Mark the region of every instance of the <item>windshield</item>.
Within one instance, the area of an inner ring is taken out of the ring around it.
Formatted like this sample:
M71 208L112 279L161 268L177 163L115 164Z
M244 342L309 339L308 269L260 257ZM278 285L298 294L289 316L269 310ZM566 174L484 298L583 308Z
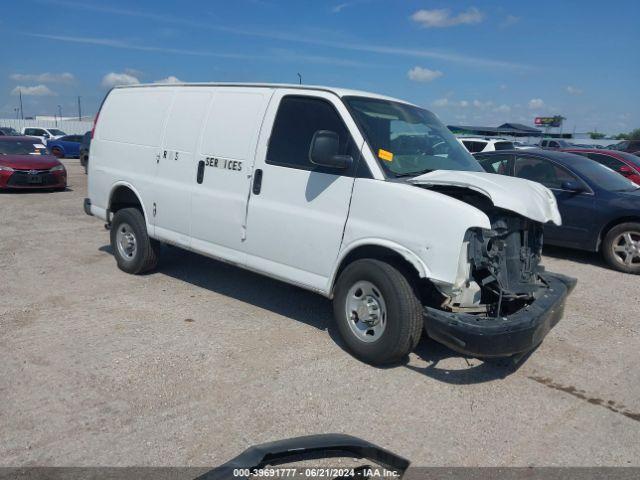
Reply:
M44 149L44 145L35 144L31 141L27 140L28 141L0 141L0 155L15 155L38 154Z
M605 166L599 163L586 161L577 163L572 167L579 173L590 180L604 190L615 191L633 191L640 187L629 180Z
M385 172L392 177L414 176L439 169L447 170L483 171L480 165L456 139L453 135L432 113L420 108L397 102L361 97L345 97L343 99L354 117L374 154Z
M49 129L49 132L53 135L57 136L61 136L66 135L66 133L60 130L56 129Z
M0 130L1 131L6 135L14 136L18 136L19 134L16 130L10 127L2 127Z

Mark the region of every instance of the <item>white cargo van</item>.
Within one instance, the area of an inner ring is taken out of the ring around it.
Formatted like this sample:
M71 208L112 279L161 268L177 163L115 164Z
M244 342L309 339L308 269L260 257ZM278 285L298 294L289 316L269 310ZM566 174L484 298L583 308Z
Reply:
M124 272L139 273L156 267L161 242L181 247L323 294L333 300L335 319L346 344L360 358L373 364L398 361L416 346L423 329L433 338L461 352L478 356L508 356L534 348L562 315L565 299L575 282L563 276L545 273L539 266L543 223L561 221L553 194L542 185L521 179L485 173L476 161L431 112L405 102L373 94L332 88L282 85L186 84L117 87L109 92L97 117L92 144L85 211L106 221L116 262Z

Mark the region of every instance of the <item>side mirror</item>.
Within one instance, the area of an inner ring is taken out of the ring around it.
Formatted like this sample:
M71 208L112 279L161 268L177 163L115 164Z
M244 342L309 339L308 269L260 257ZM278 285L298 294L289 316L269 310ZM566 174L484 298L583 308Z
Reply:
M632 176L635 172L633 171L631 167L624 165L619 168L618 172L623 175L629 177L627 176Z
M319 130L314 133L309 152L309 159L311 163L321 166L338 169L346 169L352 164L353 160L351 156L343 155L339 155L339 137L336 132L325 130Z
M45 132L42 136L44 137L42 138L50 138L50 135L49 134Z
M575 193L579 193L583 191L584 191L584 187L578 182L576 181L563 181L561 185L561 189L564 190Z

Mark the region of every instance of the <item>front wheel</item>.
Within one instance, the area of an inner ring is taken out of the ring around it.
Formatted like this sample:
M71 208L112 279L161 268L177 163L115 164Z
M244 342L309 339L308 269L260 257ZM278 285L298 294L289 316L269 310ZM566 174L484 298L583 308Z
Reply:
M138 274L153 269L157 265L159 254L159 242L148 237L145 221L142 213L137 208L124 208L116 212L113 218L110 234L111 245L118 267L127 273Z
M604 258L610 267L623 272L635 274L640 274L640 223L630 222L618 225L611 229L606 235L602 244L602 250Z
M51 150L51 152L54 156L58 158L62 158L64 157L64 153L61 149L57 147L53 147Z
M386 364L399 361L415 348L421 336L423 321L421 303L408 280L398 269L389 263L372 259L361 259L349 264L340 275L336 284L333 303L334 315L341 335L350 350L360 359L370 364Z

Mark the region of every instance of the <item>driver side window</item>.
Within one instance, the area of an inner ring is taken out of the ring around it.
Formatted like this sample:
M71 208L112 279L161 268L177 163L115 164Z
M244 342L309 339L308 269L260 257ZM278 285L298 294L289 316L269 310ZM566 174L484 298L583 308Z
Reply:
M325 99L291 95L283 98L280 104L274 123L267 153L266 163L279 166L304 170L323 171L323 168L311 163L309 153L313 137L316 131L327 130L337 133L339 138L339 155L351 155L356 165L359 153L346 126L333 106ZM340 175L349 175L353 172L341 172ZM336 174L335 170L327 173Z
M515 176L521 178L533 181L540 183L549 188L556 189L561 189L563 181L573 181L581 183L577 178L565 169L548 160L540 158L523 156L517 156L515 164Z

